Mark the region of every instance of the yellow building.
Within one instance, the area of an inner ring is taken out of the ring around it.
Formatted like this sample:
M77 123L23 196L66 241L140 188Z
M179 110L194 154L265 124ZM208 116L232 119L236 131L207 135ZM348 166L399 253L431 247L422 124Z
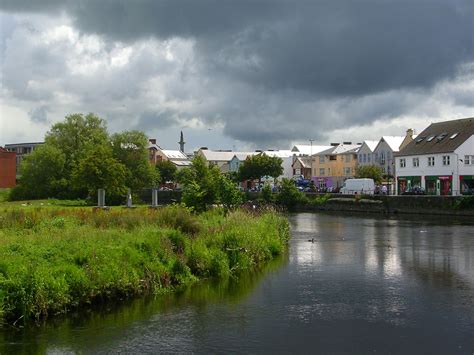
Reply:
M316 187L320 189L333 188L341 187L346 179L354 177L357 166L357 152L361 145L357 145L349 143L337 144L333 143L331 148L313 155L312 160L312 179Z

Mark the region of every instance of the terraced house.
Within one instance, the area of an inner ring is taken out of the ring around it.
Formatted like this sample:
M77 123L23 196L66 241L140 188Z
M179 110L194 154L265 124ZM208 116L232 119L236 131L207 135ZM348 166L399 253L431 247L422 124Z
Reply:
M396 155L397 176L396 176L398 193L400 194L413 187L418 186L424 189L427 194L438 195L458 195L464 193L468 193L474 189L474 117L435 123L430 125Z
M329 189L341 187L346 179L354 177L357 164L357 154L361 145L350 142L345 142L341 144L337 143L331 143L331 148L328 149L313 155L312 164L312 179L316 187L320 189Z

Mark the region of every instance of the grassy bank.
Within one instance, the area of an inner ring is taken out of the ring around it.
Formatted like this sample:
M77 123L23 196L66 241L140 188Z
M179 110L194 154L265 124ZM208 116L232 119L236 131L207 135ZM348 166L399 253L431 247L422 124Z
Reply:
M285 250L289 234L287 220L273 213L264 213L257 216L241 211L234 212L225 217L218 209L201 215L194 215L184 208L173 206L156 210L142 208L127 210L119 208L109 211L93 211L89 208L8 208L0 212L0 323L12 323L18 320L37 319L65 312L73 308L96 301L129 297L133 295L168 290L176 286L209 277L224 277L240 270L251 269Z

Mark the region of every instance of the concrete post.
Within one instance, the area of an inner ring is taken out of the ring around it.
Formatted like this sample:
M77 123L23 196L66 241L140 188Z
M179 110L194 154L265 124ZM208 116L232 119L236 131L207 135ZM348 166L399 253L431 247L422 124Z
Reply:
M127 194L127 198L126 207L128 208L132 208L132 199L131 190L129 187Z
M98 189L98 207L101 208L105 207L105 189Z
M152 190L152 203L151 207L158 207L158 189L154 188Z

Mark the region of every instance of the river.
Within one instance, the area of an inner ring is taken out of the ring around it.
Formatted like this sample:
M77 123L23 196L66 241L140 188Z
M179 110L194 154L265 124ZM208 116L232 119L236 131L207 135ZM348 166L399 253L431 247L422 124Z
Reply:
M233 279L202 283L169 295L136 299L120 305L108 305L50 320L43 325L0 331L0 353L156 353L160 352L235 353L357 353L474 354L474 225L434 219L389 219L355 216L337 216L325 214L300 213L290 216L292 235L288 254L265 266L262 270Z

